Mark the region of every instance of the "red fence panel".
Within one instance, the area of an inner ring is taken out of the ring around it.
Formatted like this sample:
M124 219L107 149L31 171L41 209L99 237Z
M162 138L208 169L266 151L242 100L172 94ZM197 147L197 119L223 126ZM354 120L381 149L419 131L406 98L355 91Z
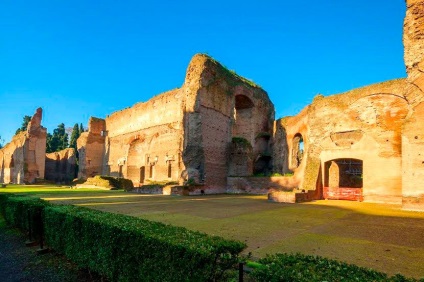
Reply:
M334 188L324 187L323 190L323 195L324 199L346 200L357 201L363 201L362 188L352 188L344 187Z

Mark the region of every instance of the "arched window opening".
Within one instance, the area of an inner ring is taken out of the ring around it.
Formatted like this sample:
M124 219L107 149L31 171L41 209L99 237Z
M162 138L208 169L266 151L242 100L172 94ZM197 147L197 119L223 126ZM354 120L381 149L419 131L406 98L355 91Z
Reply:
M299 133L297 133L294 137L293 139L292 160L293 167L296 168L300 165L304 155L304 143L303 136Z
M14 159L12 155L10 163L10 168L14 168Z

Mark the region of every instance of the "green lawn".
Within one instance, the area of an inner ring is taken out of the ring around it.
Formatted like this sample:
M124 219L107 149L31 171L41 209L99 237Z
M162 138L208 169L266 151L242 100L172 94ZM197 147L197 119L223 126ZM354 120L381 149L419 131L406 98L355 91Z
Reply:
M268 253L287 252L297 252L328 257L371 268L393 275L397 273L418 278L424 277L424 213L401 211L400 206L341 201L319 201L301 204L285 204L268 202L265 196L243 195L180 196L144 195L127 193L122 191L111 191L88 189L71 189L66 187L26 186L18 186L8 185L7 189L1 187L0 192L24 193L43 198L57 204L67 203L110 212L125 214L162 222L246 242L248 246L245 253L250 253L255 257L261 257Z

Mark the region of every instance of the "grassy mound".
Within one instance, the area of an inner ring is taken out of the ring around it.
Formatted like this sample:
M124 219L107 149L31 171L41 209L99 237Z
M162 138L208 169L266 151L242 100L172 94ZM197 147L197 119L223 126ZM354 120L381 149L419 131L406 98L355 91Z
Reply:
M134 187L132 181L128 179L123 178L119 178L108 176L98 176L100 175L93 177L87 179L84 183L84 184L89 185L93 185L106 188L117 189L132 190Z

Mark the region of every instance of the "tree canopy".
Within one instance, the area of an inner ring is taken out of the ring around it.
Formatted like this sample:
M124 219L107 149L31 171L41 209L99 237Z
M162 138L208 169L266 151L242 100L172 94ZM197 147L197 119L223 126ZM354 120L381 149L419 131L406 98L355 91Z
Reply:
M47 153L56 152L64 149L68 147L68 135L66 132L64 123L62 123L58 125L56 129L54 129L53 134L48 133L47 136L47 142L46 151Z
M29 123L31 120L31 116L26 115L23 117L23 121L21 127L16 130L15 135L23 131L26 131Z
M75 149L76 152L77 150L77 140L79 137L81 133L80 130L80 126L79 128L78 123L76 123L73 128L72 133L70 138L69 147Z

